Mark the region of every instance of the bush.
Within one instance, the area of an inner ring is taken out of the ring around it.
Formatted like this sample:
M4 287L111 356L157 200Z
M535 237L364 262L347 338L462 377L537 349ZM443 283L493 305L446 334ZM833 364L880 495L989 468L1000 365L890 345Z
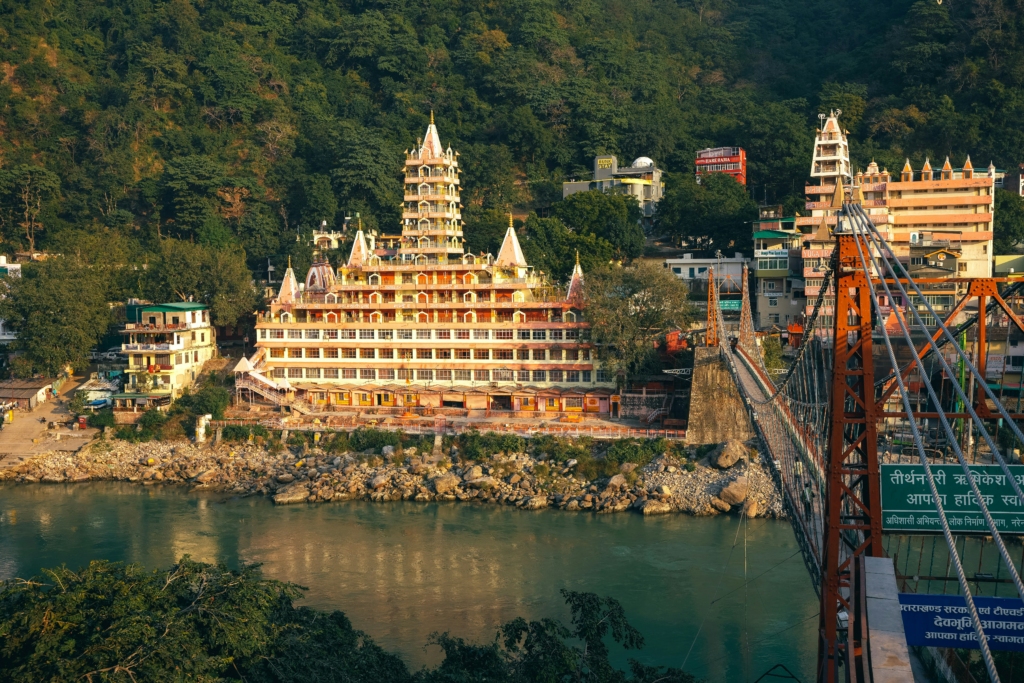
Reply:
M531 438L530 443L531 451L534 457L538 457L542 454L546 454L555 463L562 464L571 459L581 460L591 456L594 442L590 437L585 437L575 440L567 438L547 435L539 435Z
M397 449L401 447L402 439L402 431L397 431L381 430L373 428L358 428L349 435L349 441L351 449L357 451L364 451L372 448L378 450L389 444Z
M261 438L266 439L270 437L270 432L263 425L226 425L222 431L222 438L226 441L237 442L248 441L251 434L255 438Z
M472 460L479 460L501 452L508 453L517 453L526 451L526 441L517 435L509 433L498 433L491 431L482 434L476 430L472 430L459 435L457 442L461 458Z
M186 411L193 416L199 416L209 414L215 419L223 419L225 410L230 404L230 394L228 390L212 383L206 383L197 393L185 393L174 403L177 409Z
M92 428L101 429L115 426L113 411L109 409L87 416L87 425Z

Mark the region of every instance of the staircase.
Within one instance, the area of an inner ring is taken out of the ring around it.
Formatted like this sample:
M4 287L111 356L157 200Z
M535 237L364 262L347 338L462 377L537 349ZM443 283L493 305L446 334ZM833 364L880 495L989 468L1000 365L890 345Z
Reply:
M293 412L301 414L311 414L313 408L304 402L289 399L275 387L270 386L263 377L247 373L236 378L235 385L236 389L244 388L256 393L275 405L286 406ZM258 381L255 377L259 377L264 381Z

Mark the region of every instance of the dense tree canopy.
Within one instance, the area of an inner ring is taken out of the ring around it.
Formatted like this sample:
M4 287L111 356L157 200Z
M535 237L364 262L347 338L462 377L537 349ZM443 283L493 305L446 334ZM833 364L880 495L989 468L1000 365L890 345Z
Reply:
M301 591L297 586L263 578L255 565L236 570L193 561L186 556L167 571L148 571L139 565L97 561L77 571L63 567L47 570L39 577L0 582L0 678L11 683L36 683L40 681L170 681L279 683L448 683L491 681L495 683L552 683L569 680L590 683L697 683L682 670L632 663L628 674L610 664L611 642L631 651L643 647L643 637L629 623L619 602L587 593L562 591L573 617L569 627L549 618L534 622L519 618L503 625L495 641L480 646L443 633L433 637L446 656L440 666L411 674L403 662L356 629L342 612L325 613L293 606Z

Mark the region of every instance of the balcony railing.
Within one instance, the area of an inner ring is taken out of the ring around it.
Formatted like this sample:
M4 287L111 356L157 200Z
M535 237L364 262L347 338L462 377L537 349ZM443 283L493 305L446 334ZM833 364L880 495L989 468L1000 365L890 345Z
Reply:
M183 350L186 344L182 343L173 344L169 343L149 344L144 343L122 344L122 351L172 351Z

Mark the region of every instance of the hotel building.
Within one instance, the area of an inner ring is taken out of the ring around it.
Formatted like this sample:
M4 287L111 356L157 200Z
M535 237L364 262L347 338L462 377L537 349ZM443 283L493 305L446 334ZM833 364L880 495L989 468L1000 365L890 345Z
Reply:
M586 324L581 316L583 276L578 260L567 289L558 288L527 264L511 221L498 255L465 253L461 220L459 154L443 147L432 119L421 144L405 156L402 234L379 240L357 230L347 262L336 270L319 255L300 284L290 265L277 295L257 320L257 354L239 368L239 384L276 402L287 402L304 411L339 410L346 408L441 408L529 413L609 413L617 400L614 381L599 368L594 348L585 339Z

